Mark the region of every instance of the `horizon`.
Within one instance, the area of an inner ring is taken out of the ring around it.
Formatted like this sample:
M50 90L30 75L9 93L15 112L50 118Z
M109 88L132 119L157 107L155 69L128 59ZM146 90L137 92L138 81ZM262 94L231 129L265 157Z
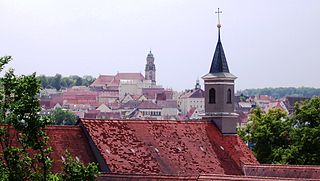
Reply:
M13 67L18 74L30 74L35 72L39 75L54 76L57 72L63 76L76 75L80 76L89 75L93 76L113 74L120 72L135 72L144 74L147 54L151 48L155 58L157 83L165 88L171 88L178 91L193 88L198 77L203 88L202 76L208 73L217 41L217 17L214 12L219 8L222 12L221 17L221 39L229 66L230 72L238 77L235 89L240 90L255 88L280 87L303 87L320 88L319 78L320 74L318 70L320 53L317 48L320 47L320 24L320 13L317 9L320 2L315 0L306 2L285 0L280 2L274 0L266 2L257 2L252 0L223 2L206 0L185 2L181 0L151 1L143 0L132 2L128 0L103 2L99 1L84 2L72 1L44 1L32 0L27 2L10 0L0 0L0 19L4 27L0 31L0 56L11 55L14 60L6 67Z

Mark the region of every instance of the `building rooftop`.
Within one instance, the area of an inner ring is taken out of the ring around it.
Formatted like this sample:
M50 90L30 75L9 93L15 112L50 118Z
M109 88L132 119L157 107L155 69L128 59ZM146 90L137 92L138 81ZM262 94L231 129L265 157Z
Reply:
M258 163L251 152L238 136L223 136L215 126L211 122L203 121L157 121L125 120L81 120L80 124L82 125L94 143L111 173L128 173L151 174L177 174L181 175L210 173L215 174L225 174L242 175L242 170L241 165L246 164L256 164Z

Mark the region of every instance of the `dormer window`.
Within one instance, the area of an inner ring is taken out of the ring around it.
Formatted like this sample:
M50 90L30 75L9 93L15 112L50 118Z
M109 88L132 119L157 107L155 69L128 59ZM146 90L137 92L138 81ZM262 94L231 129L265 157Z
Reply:
M232 102L232 94L231 89L228 89L227 94L227 104L231 104Z
M209 91L209 104L215 104L216 102L216 92L214 88L211 88Z

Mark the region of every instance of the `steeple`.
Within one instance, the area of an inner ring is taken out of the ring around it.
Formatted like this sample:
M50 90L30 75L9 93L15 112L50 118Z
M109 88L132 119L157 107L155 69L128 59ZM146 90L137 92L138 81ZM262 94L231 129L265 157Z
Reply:
M220 36L220 30L221 26L222 25L218 24L218 40L214 54L211 66L209 73L213 73L211 74L224 72L226 73L229 73L229 70L226 58L221 41Z
M236 134L236 130L237 120L238 115L234 111L234 81L237 77L231 74L229 70L224 51L222 45L220 35L220 31L221 27L219 14L222 13L218 8L217 15L218 13L218 25L217 23L218 31L218 40L211 65L209 73L202 77L204 79L205 89L205 114L202 118L210 120L218 127L222 134Z

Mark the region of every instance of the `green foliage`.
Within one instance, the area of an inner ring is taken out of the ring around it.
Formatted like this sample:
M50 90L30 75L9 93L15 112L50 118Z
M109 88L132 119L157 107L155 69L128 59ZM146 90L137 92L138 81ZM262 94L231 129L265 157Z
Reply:
M82 180L90 181L94 181L97 176L99 175L98 166L96 163L91 163L87 165L87 166L80 162L80 160L76 157L77 158L73 158L69 152L66 152L66 159L63 164L64 164L64 170L63 168L64 173L62 177L64 181L84 181Z
M71 111L60 109L62 108L57 108L51 113L50 118L53 122L53 124L60 125L73 125L75 124L77 120L77 116L70 112Z
M250 142L254 144L253 152L254 152L257 159L262 163L281 163L282 159L277 156L280 151L287 148L289 143L289 136L288 129L290 125L286 118L287 114L283 111L279 109L271 109L267 114L263 113L261 109L257 108L259 109L254 109L249 119L250 124L249 124L239 132L243 139Z
M320 97L314 97L308 101L304 101L301 105L295 104L295 111L292 120L293 129L292 130L292 141L294 146L297 151L295 153L295 160L292 161L292 163L297 164L308 164L313 165L320 164Z
M238 133L243 139L253 145L253 151L260 163L272 163L295 164L306 164L311 165L320 164L320 97L313 97L311 100L303 102L302 104L296 104L294 114L289 118L286 113L278 109L271 110L267 113L262 112L260 109L255 109L250 116L248 125L244 128L240 128Z
M96 79L91 76L86 75L86 76L81 77L74 75L67 77L62 77L62 75L58 74L54 75L56 76L49 76L41 75L37 77L40 80L42 89L43 88L56 88L54 89L59 90L62 88L69 88L73 86L88 86Z
M278 88L272 88L252 89L246 89L242 91L237 92L239 93L248 96L264 95L268 95L276 98L280 98L288 96L310 97L315 96L320 96L320 89L315 88L303 87L296 88L294 87L280 87Z
M42 117L37 113L40 112L39 100L35 97L39 94L40 86L39 81L35 74L27 76L16 76L13 70L9 69L4 76L0 78L0 144L1 148L0 157L0 177L2 181L29 180L56 180L64 175L55 174L51 172L52 163L53 161L49 156L52 151L52 148L48 146L48 137L43 129L50 123L46 117ZM91 167L85 167L79 162L77 162L70 167L83 167L86 172L96 175L98 168L94 169ZM0 70L11 60L10 56L0 57Z

